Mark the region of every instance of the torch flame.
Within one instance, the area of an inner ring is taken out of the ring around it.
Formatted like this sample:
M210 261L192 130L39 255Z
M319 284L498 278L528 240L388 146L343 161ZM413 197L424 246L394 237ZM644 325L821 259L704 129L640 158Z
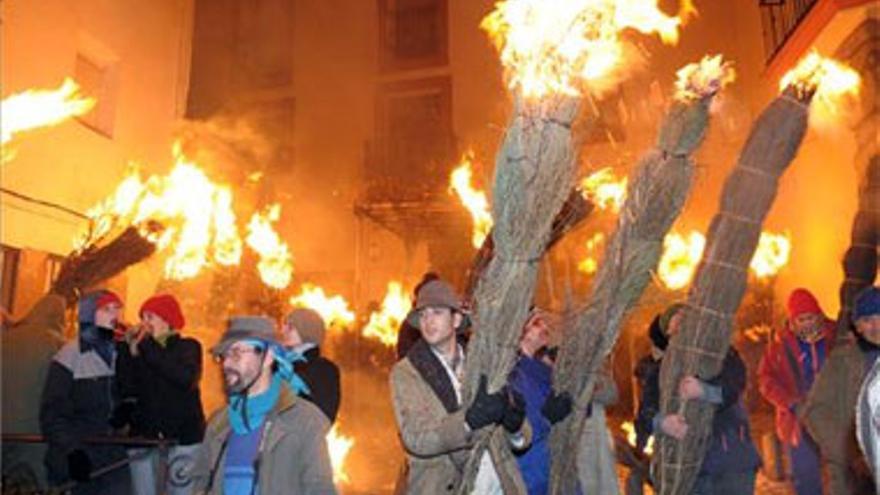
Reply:
M165 263L165 276L170 279L180 280L193 277L212 260L222 265L235 265L240 261L242 245L236 226L236 217L232 207L232 193L228 187L215 184L198 165L189 161L181 152L179 144L175 142L174 153L176 164L168 176L151 176L144 182L137 171L133 169L110 196L86 213L93 221L92 231L76 240L76 249L82 249L92 240L101 238L118 226L136 225L144 237L157 245L157 249L171 251ZM158 235L149 228L150 222L158 222L164 227Z
M273 224L280 219L281 205L276 203L269 206L264 215L258 212L254 213L248 224L246 242L260 257L257 267L263 282L270 287L277 289L285 289L291 281L293 268L292 256L287 245L275 230Z
M79 86L72 78L66 78L58 88L49 90L29 90L9 96L0 102L0 114L3 120L0 132L0 144L5 144L11 140L14 134L36 128L54 125L72 117L83 115L91 110L96 103L96 99L79 96Z
M333 480L334 484L349 483L350 479L344 468L345 460L355 442L353 438L341 435L338 430L338 424L335 424L327 434L326 438L331 464L333 471Z
M621 429L626 435L627 441L631 446L635 447L637 442L637 436L634 425L632 422L627 421L621 424ZM649 455L653 454L654 446L654 438L652 435L648 440L645 447L644 452Z
M481 26L490 36L499 52L510 89L517 89L527 98L540 98L551 95L579 96L585 83L594 85L613 72L623 61L622 31L630 27L645 34L658 33L664 42L672 44L677 43L680 18L668 16L658 9L656 0L504 0L496 4L494 11L483 19ZM692 6L688 1L682 12L688 13Z
M668 288L674 290L682 289L690 283L704 250L706 241L705 236L698 232L692 230L687 238L674 232L668 234L664 239L664 250L658 266L658 275L663 284ZM759 278L766 278L777 274L789 261L791 249L791 242L788 234L776 234L769 232L761 232L757 248L750 263L750 270Z
M349 308L348 302L341 296L337 295L332 297L327 295L322 288L309 284L303 284L299 295L293 296L289 299L289 303L294 306L300 306L310 308L319 313L328 326L340 325L345 326L352 324L355 319L355 315Z
M593 253L595 253L599 245L603 243L605 239L605 235L601 232L596 232L586 243L586 247L589 255L578 264L578 270L589 275L596 272L598 268L598 263Z
M791 251L791 242L789 233L779 234L775 234L767 232L762 232L758 244L757 249L750 263L750 268L755 275L759 278L763 278L772 276L778 273L782 267L788 264Z
M702 255L706 241L704 236L698 232L692 231L687 237L674 233L670 233L664 238L662 255L658 267L658 274L661 280L667 288L674 290L682 289L688 285L694 273Z
M848 95L857 96L859 92L861 81L859 73L846 65L824 56L813 50L805 57L799 61L797 65L783 76L779 83L780 91L783 91L790 87L800 99L815 92L813 99L834 108L841 98Z
M405 319L411 308L411 301L404 291L401 283L393 281L388 284L386 295L381 305L380 311L372 313L368 322L361 332L364 337L374 338L389 346L396 345L399 326Z
M723 60L721 54L713 56L705 56L700 62L688 64L677 72L676 91L675 98L681 101L697 100L715 94L726 85L735 80L735 72L729 62Z
M460 164L453 171L450 177L450 187L458 196L460 200L470 213L473 221L472 245L480 249L485 238L491 230L493 223L493 219L489 210L489 205L485 192L475 189L471 183L473 174L472 169L473 153L469 152L463 156Z
M595 204L600 209L611 209L613 212L618 213L626 197L626 193L628 182L628 178L617 179L610 167L606 167L595 172L589 176L582 180L580 187L583 194Z

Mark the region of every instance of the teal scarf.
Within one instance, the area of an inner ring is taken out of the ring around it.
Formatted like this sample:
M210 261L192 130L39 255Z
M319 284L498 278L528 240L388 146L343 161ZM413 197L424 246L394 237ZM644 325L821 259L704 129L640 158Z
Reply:
M241 435L251 432L261 427L267 414L271 411L279 399L282 381L280 376L274 375L269 388L264 392L258 395L250 397L240 394L231 396L227 409L230 425L235 433Z

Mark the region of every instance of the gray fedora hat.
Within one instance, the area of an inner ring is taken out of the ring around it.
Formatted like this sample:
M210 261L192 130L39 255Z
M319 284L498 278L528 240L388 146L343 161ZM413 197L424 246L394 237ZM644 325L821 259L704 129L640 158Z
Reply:
M229 318L227 323L227 327L218 344L211 348L210 353L216 356L222 354L231 346L236 342L243 340L257 340L272 344L280 345L276 333L276 326L273 320L267 317L261 316L234 316Z

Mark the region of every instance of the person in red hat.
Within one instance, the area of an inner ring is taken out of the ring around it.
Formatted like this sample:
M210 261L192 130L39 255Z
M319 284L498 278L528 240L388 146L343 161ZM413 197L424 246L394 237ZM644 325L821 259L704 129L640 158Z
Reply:
M150 298L140 307L141 324L127 334L127 345L123 345L117 366L118 384L122 400L111 419L113 426L136 437L172 440L177 444L168 453L168 468L164 493L175 495L187 495L193 492L189 472L204 436L205 422L198 384L202 373L202 348L198 340L180 335L186 320L174 295L160 294ZM160 458L158 449L131 449L128 454L132 460L130 467L134 495L153 495L157 493L157 480Z
M782 445L789 450L792 463L792 478L797 495L822 494L819 448L803 426L798 417L814 381L822 367L833 343L834 323L826 317L814 295L805 288L797 288L790 294L787 305L788 321L775 340L768 345L759 366L758 375L760 393L776 408L776 433Z

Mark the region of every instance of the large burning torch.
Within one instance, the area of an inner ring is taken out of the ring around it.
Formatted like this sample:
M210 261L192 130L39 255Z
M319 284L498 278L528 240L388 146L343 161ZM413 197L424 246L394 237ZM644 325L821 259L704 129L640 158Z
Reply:
M665 40L673 41L677 36L680 19L663 15L652 0L615 1L607 0L506 0L498 3L494 11L484 19L482 26L493 38L514 96L514 112L496 159L492 207L494 252L477 283L474 295L476 332L469 345L462 402L465 408L472 400L481 376L487 376L489 392L498 391L504 384L516 358L519 336L533 298L538 266L550 238L554 219L571 192L576 164L571 128L578 112L580 97L586 92L597 93L603 85L613 84L613 75L620 75L623 47L619 34L626 29L637 29L646 33L660 33ZM493 449L506 448L505 434L498 428L477 432L477 442L466 467L459 493L471 493L480 459L491 442Z
M763 222L776 196L779 178L793 160L806 133L811 100L821 95L825 98L853 89L848 85L838 87L837 82L843 80L858 83L858 77L841 76L839 71L846 70L826 59L817 59L811 54L783 79L780 95L772 101L755 122L737 163L724 185L719 211L710 224L706 248L689 292L686 306L682 311L681 330L671 342L661 368L662 414L681 413L689 427L683 440L660 434L656 475L660 493L666 495L690 493L701 466L711 429L715 406L699 401L681 401L678 395L678 383L686 376L708 379L717 375L729 348L734 314L746 290L749 263L758 244Z
M732 69L717 56L708 57L679 71L675 101L664 118L655 147L643 157L626 197L616 230L607 245L603 262L596 276L593 292L587 306L573 316L571 324L565 326L563 340L554 374L554 388L571 394L575 405L573 414L553 427L550 444L552 454L551 493L573 493L576 485L575 465L585 414L592 397L595 377L617 339L623 317L639 298L650 280L652 271L660 259L663 239L681 210L690 189L694 165L691 155L703 140L709 121L709 108L714 95L734 77Z

